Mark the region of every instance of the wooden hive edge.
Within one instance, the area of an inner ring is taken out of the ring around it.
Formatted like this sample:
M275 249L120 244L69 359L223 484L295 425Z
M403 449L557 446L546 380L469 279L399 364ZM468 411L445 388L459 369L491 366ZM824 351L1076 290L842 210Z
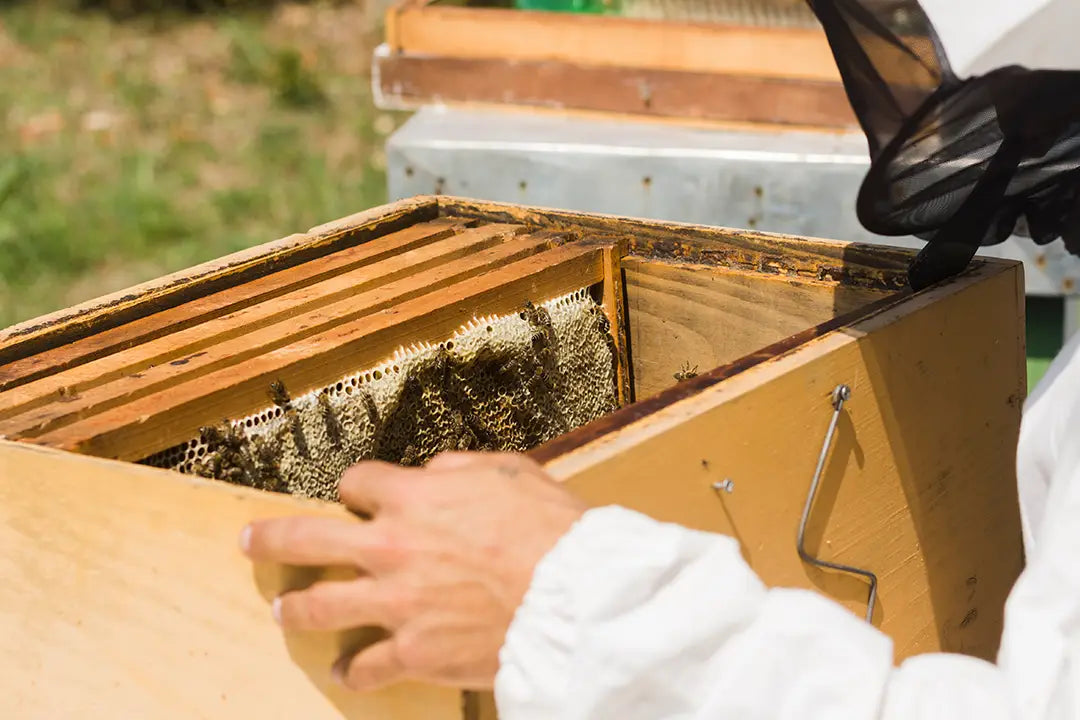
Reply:
M109 395L107 385L129 388L121 394L133 400L132 388L151 382L149 377L194 377L200 370L227 362L226 347L247 355L284 345L338 322L392 308L392 303L427 292L430 285L441 286L445 280L432 278L453 269L462 280L501 261L524 253L539 253L552 244L544 234L518 236L521 226L488 225L459 232L455 235L311 285L293 292L121 351L0 394L8 402L0 411L0 435L15 436L15 427L32 428L49 419L74 413L94 396ZM405 286L409 288L387 298L387 289ZM44 408L58 396L64 401ZM376 297L380 300L366 304L360 301Z
M478 221L447 218L436 218L371 240L322 255L311 260L282 270L267 272L245 282L227 287L180 304L74 340L59 347L43 351L0 366L0 393L9 398L12 389L121 353L130 348L180 333L190 328L296 292L342 276L399 253L406 253L465 232ZM0 408L0 415L10 414L9 408Z
M332 720L390 717L461 718L462 696L456 689L412 682L366 694L349 692L331 679L331 665L341 654L371 643L371 630L326 633L284 632L271 616L270 599L321 579L350 578L348 568L300 568L248 561L238 550L239 533L247 522L268 517L303 515L353 522L362 521L339 504L270 493L158 469L0 440L0 546L15 548L0 558L6 581L0 592L0 634L17 640L0 649L0 693L17 717L70 717L99 706L105 714L154 718L296 716ZM36 679L42 674L71 677L63 692L47 693Z
M390 358L395 350L414 342L438 342L475 317L500 314L516 310L525 299L537 301L601 283L604 279L603 247L584 243L557 247L437 291L412 298L389 312L366 316L178 384L121 404L111 403L108 409L35 437L27 441L102 456L136 461L197 435L200 426L254 410L266 403L266 388L277 378L294 392L305 392L333 381L361 366Z
M437 216L437 204L432 197L421 196L373 208L328 225L319 226L306 233L297 233L174 273L52 313L20 323L0 331L0 363L11 362L91 334L183 303L272 270L284 269L356 242L360 242Z
M655 430L662 426L665 418L678 416L681 403L699 401L705 395L719 392L730 399L735 388L745 389L760 382L764 375L780 373L804 361L815 353L842 343L855 342L858 337L964 290L981 281L1008 272L1018 275L1021 294L1023 285L1021 262L994 260L971 267L959 276L917 293L907 291L888 296L865 307L836 317L727 364L680 383L552 440L528 453L533 459L553 467L557 476L567 475L591 454L606 452L604 448L622 434L638 432L647 425ZM737 383L724 382L738 378Z
M433 102L458 106L482 105L536 108L549 107L621 115L636 118L665 117L724 123L755 123L831 131L859 129L841 82L836 82L664 69L586 65L568 61L441 57L390 52L382 47L374 53L372 80L377 106L384 109L413 110Z
M564 231L576 230L583 237L620 243L624 255L633 254L656 259L722 265L734 270L860 285L873 289L900 291L907 289L906 268L919 251L903 247L691 223L482 200L462 196L438 195L436 200L440 216L496 223L516 223ZM970 268L986 266L1009 267L1020 264L1015 260L977 256Z
M624 426L548 457L533 453L554 476L596 507L616 503L660 519L736 537L745 558L768 585L822 591L860 615L866 611L866 583L819 570L802 561L793 541L812 472L831 414L831 396L838 383L848 383L852 401L844 406L823 479L824 494L815 502L807 549L825 559L876 571L881 587L873 623L894 638L897 661L923 652L959 652L993 661L1006 596L1022 566L1022 546L1015 492L1015 446L1024 394L1022 267L988 264L814 340L793 351L662 406ZM716 489L729 477L739 487L727 493ZM977 602L970 592L975 581L980 591ZM777 523L790 530L776 534Z
M729 73L763 77L790 77L834 81L840 78L824 32L819 28L770 28L716 23L543 12L500 8L445 7L435 3L406 0L389 8L386 14L386 42L393 51L452 58L490 58L520 61L555 60L598 65Z

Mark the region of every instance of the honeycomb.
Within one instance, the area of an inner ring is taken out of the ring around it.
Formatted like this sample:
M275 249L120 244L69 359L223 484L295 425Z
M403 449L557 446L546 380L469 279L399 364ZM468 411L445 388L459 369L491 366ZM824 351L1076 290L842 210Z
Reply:
M141 463L268 490L337 501L337 482L344 470L362 459L377 459L416 467L445 450L526 451L616 409L616 359L610 325L602 309L585 289L536 305L528 304L517 314L475 319L441 343L402 348L380 365L347 376L330 385L293 398L283 384L275 381L268 390L268 406L249 416L202 429L199 437L145 459Z

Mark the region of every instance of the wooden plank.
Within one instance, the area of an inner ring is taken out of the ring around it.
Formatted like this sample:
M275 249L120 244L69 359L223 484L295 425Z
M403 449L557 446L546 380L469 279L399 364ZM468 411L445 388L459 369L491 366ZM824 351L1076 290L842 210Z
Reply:
M363 633L284 633L271 617L268 601L283 590L300 587L326 576L347 577L346 570L310 571L250 563L237 549L240 528L252 520L283 515L306 515L358 520L340 506L301 500L139 466L79 456L17 443L0 442L0 599L0 691L6 716L14 718L106 717L172 719L301 717L312 720L391 718L461 719L461 694L451 689L410 683L367 694L348 693L330 680L329 669L342 650L362 643Z
M713 120L694 118L596 111L582 109L510 105L493 102L454 102L455 106L463 109L481 111L494 111L506 116L523 115L534 117L547 116L565 121L597 121L610 122L623 120L640 124L662 127L667 126L677 126L682 129L696 129L714 132L789 132L796 128L789 124ZM798 132L815 133L819 135L836 136L849 132L848 130L816 126L797 126ZM376 94L375 101L378 108L392 110L413 110L411 105L396 106L384 98L380 99ZM372 81L377 85L378 77Z
M468 692L464 693L464 720L498 720L497 706L492 692L486 691L484 692Z
M604 250L604 273L605 277L602 287L602 304L611 327L617 364L616 373L616 390L618 403L620 407L632 402L633 396L631 381L631 357L628 351L626 301L622 263L622 257L624 253L624 245L620 244Z
M330 227L320 226L304 234L296 234L242 251L108 295L0 330L0 363L7 363L66 344L87 336L181 304L274 271L290 267L348 246L358 244L433 218L437 215L437 203L433 197L418 197L375 208L340 220Z
M312 284L448 237L467 225L467 221L439 218L426 223L421 223L361 245L354 246L251 281L74 341L66 345L46 351L0 367L0 391L20 385L102 357L221 316L259 302L274 298L307 284ZM0 394L0 403L6 402L4 396Z
M488 8L433 7L399 7L389 10L387 42L394 52L451 58L502 59L517 61L559 61L584 65L621 66L765 77L794 78L835 82L841 79L826 37L821 29L773 28L670 21L657 21L611 16L534 12Z
M808 528L808 550L827 559L876 571L881 590L875 624L895 639L897 660L928 651L958 652L993 660L1001 634L1004 602L1023 564L1013 462L1025 389L1022 271L1017 263L984 263L955 280L904 300L863 320L720 382L706 375L649 401L624 409L532 453L555 475L592 504L617 503L694 528L731 534L740 541L745 558L769 585L817 589L858 613L865 611L867 583L805 565L795 552L794 535L831 412L829 394L838 383L849 383L854 393L845 407ZM711 484L729 477L735 482L732 494L716 494Z
M490 222L518 223L537 228L572 229L590 236L628 242L628 252L650 258L722 266L732 269L778 276L838 282L846 286L896 291L907 287L907 266L917 253L912 250L684 223L615 217L608 215L541 208L444 196L437 196L441 216L469 218Z
M432 282L447 281L437 268L450 272L480 272L493 254L479 254L523 229L519 226L495 224L467 230L455 237L390 256L323 281L305 285L284 295L244 307L234 312L25 385L1 393L0 421L60 400L63 405L29 420L30 426L44 417L55 417L81 406L79 396L103 384L127 375L135 385L149 369L169 363L188 372L222 356L223 344L244 333L254 343L251 333L260 329L269 342L283 344L291 337L312 333L332 319L348 317L358 311L375 311L363 302L373 296L365 293L381 286L396 290L394 282L423 275L407 285L413 294L429 289ZM512 247L495 249L494 259L502 259L525 248L542 249L549 239L541 235ZM0 434L14 435L21 422L0 422ZM260 346L254 344L241 347L241 353ZM459 257L467 260L453 264Z
M538 302L599 283L604 280L602 247L576 242L503 266L445 289L402 302L387 312L363 317L199 378L125 404L33 439L35 443L106 457L137 461L195 436L200 426L220 422L222 417L237 417L265 406L267 385L280 378L296 394L325 385L344 375L380 362L404 345L442 340L474 317L512 312L528 300Z
M751 123L850 130L859 128L842 84L837 81L796 80L642 68L590 66L569 62L478 59L375 53L373 72L378 90L377 105L384 109L413 110L430 103L467 104L479 103L581 110L648 117L669 117L720 122Z
M623 260L630 341L634 362L635 398L645 398L676 383L675 374L687 369L703 372L724 365L794 334L887 297L888 292L816 281L791 279L727 270L719 267L685 263L658 262L632 255Z
M521 228L516 226L488 226L463 233L452 240L418 249L285 296L144 345L91 364L9 391L9 406L28 396L22 407L36 407L0 422L0 434L15 438L35 436L87 416L236 363L358 318L391 310L396 304L446 287L518 259L539 253L552 245L553 237L547 232L500 242ZM110 367L108 376L97 374L78 392L66 391L63 402L48 402L57 396L54 390L39 388L69 381L71 376L102 372L98 365ZM331 294L325 285L340 286ZM306 305L292 296L303 296ZM180 335L186 344L179 346Z

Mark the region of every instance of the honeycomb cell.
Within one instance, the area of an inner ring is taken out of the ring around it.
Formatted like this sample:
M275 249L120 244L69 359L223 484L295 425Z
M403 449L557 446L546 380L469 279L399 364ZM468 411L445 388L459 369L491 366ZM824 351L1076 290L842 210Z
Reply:
M606 315L585 289L538 305L526 304L520 311L500 317L478 318L441 343L401 348L381 364L364 368L314 391L293 398L283 384L267 390L274 403L250 415L202 431L199 437L142 460L145 464L279 492L337 501L337 480L345 469L361 460L374 459L419 466L446 450L490 450L524 452L616 409L614 345Z

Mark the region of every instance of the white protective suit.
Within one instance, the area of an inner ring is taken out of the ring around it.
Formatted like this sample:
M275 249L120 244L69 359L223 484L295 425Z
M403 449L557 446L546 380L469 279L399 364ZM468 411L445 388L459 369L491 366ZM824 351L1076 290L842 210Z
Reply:
M1071 442L1070 428L1080 430L1080 338L1078 334L1062 351L1026 404L1017 462L1027 564L1008 601L1003 639L996 665L962 655L925 654L894 667L891 640L853 614L810 590L767 589L743 561L735 539L660 523L616 506L590 510L538 565L531 586L508 631L494 690L503 720L634 720L683 719L914 720L1060 720L1080 718L1080 438ZM1054 0L922 0L960 74L996 54L991 66L1018 62L1039 68L1027 59L1000 55L1010 25L1025 24ZM1043 58L1079 57L1080 38L1056 56L1043 43L1036 50ZM1080 33L1080 22L1063 31L1056 27L1058 37ZM1075 15L1080 0L1059 3Z

